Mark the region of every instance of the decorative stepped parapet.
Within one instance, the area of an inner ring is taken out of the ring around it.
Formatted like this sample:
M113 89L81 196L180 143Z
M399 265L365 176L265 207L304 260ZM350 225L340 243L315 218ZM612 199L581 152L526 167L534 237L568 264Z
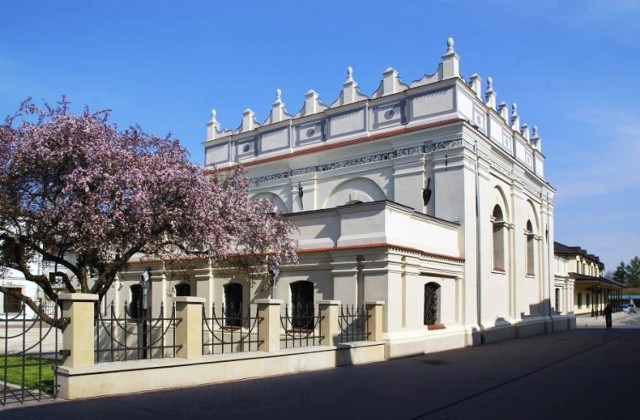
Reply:
M409 128L413 129L448 121L466 121L526 166L530 170L542 178L544 159L537 127L532 135L527 124L522 123L515 102L509 107L504 101L497 105L497 95L492 78L488 76L483 96L481 76L474 74L466 81L460 76L459 65L460 58L455 51L453 39L449 37L446 50L436 72L408 84L403 83L397 71L390 67L384 71L379 87L369 96L360 92L351 67L347 67L347 77L337 98L328 106L321 101L318 93L313 90L307 91L302 108L293 116L287 113L280 88L276 90L276 98L267 117L261 125L251 109L244 110L241 125L235 130L222 130L214 109L207 125L207 138L204 144L206 166L220 168L278 158L319 146L369 138Z
M368 97L360 92L358 88L358 84L354 81L353 76L353 71L352 67L347 67L347 78L343 85L343 89L339 97L331 106L331 108L335 108L341 106L368 99Z
M296 114L294 118L298 118L304 116L306 116L318 113L327 109L328 107L322 103L319 99L319 95L313 90L309 90L305 96L305 102L303 108Z
M276 100L272 105L272 109L270 114L266 121L262 125L267 125L276 123L282 121L286 119L290 119L293 117L288 114L285 108L285 104L282 102L281 95L281 90L277 88L276 93Z
M409 89L409 86L401 82L397 71L390 67L385 70L383 74L383 78L379 87L371 96L371 99L379 98L397 93Z

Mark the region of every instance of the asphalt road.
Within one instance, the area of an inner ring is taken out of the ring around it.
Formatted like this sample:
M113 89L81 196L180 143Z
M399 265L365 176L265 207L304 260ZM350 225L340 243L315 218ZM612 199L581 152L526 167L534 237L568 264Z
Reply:
M166 391L78 401L57 401L4 408L0 413L1 419L73 419L186 418L277 419L284 418L327 419L448 419L452 418L495 419L629 419L637 417L639 411L637 383L640 372L640 314L614 314L614 329L605 330L603 318L579 318L577 330L539 336L367 365L345 367L318 372Z

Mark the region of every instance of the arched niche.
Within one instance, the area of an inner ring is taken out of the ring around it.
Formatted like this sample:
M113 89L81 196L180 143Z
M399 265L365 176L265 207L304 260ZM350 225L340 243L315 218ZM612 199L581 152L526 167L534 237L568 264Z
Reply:
M327 198L324 203L323 208L331 208L343 205L384 200L387 198L383 190L373 181L367 178L355 178L343 182L334 188Z
M277 195L273 193L263 192L264 193L259 193L252 196L252 200L258 200L263 199L269 201L273 206L273 212L280 214L288 213L289 211L286 205L282 199Z

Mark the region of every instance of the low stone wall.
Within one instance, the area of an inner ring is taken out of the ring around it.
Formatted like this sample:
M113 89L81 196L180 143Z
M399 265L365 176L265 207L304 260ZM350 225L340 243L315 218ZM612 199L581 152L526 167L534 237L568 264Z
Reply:
M58 367L59 398L75 399L124 394L135 392L152 391L182 387L187 387L319 370L343 366L385 361L384 342L356 342L334 346L324 346L283 350L271 352L256 352L219 355L188 359L176 358L105 363L75 368L63 366Z
M282 329L280 307L283 301L271 299L256 299L259 320L257 324L258 348L253 352L212 355L203 355L203 298L191 297L175 297L175 310L177 322L175 333L176 355L171 358L95 363L95 353L93 324L95 303L98 299L96 295L84 294L63 294L58 297L63 303L63 316L70 320L63 330L63 360L57 371L60 397L66 399L86 398L184 387L332 368L339 366L383 361L385 357L385 345L382 339L382 312L383 302L373 301L365 302L367 341L335 344L341 333L338 301L319 301L321 336L319 346L281 350Z

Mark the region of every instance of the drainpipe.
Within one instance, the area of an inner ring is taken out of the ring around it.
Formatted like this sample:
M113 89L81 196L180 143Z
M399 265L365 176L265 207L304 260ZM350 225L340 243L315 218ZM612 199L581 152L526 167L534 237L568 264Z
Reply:
M551 333L555 332L554 331L554 325L551 310L551 301L552 297L551 288L553 284L553 297L555 301L555 280L552 271L552 262L550 258L551 253L550 248L549 238L550 214L550 207L549 196L548 191L546 195L547 201L547 222L545 238L546 242L547 254L547 266L548 276L549 298L548 311L551 324Z
M482 297L481 293L482 289L481 282L482 278L481 271L481 235L480 212L480 206L479 199L480 193L479 162L478 140L476 140L474 144L474 152L476 156L475 169L475 201L476 223L476 276L477 310L477 322L482 332L482 309L481 307ZM481 344L484 344L484 338L481 331Z

